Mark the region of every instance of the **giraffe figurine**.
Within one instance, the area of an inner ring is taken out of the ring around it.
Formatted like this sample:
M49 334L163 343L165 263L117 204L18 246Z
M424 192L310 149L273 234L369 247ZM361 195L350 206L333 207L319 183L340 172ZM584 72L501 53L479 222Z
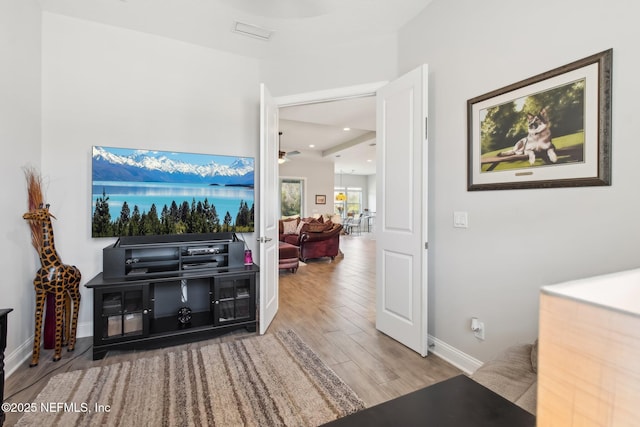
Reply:
M49 203L23 215L24 220L37 221L42 222L43 238L39 253L41 265L33 282L36 295L35 322L35 329L33 350L30 368L38 365L40 350L40 345L42 333L44 305L47 293L53 293L55 301L55 350L53 361L58 361L61 357L61 349L63 342L63 335L68 336L68 351L73 351L75 346L80 297L79 287L81 279L81 274L78 268L74 266L64 264L55 249L53 229L51 219L56 217L49 212ZM69 328L69 300L73 305L73 314L71 318L70 330L63 334L63 328L65 313L65 300L67 315L67 328Z

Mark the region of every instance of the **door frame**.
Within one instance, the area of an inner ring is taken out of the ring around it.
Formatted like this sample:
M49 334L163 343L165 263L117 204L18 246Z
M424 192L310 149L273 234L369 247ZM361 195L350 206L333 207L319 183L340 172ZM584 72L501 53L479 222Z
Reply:
M278 108L297 106L337 101L354 98L359 98L363 97L376 96L378 89L387 85L390 81L380 81L376 82L362 84L302 93L283 96L273 98ZM376 177L376 185L378 184Z
M379 89L389 84L391 81L379 81L365 84L335 88L311 92L300 93L286 96L274 97L274 100L278 108L293 106L330 102L352 98L357 98L371 96L376 96ZM423 330L423 349L419 352L423 357L427 355L428 349L428 330ZM424 299L420 302L423 306L421 322L426 322L426 313L428 302ZM421 258L424 264L428 265L428 255L425 250ZM424 234L428 228L428 223L423 223L423 234L422 238L426 241ZM380 177L376 176L376 186L380 185L379 178ZM429 286L425 282L420 285L424 287ZM383 200L376 200L376 203L381 203ZM422 203L427 204L427 198ZM428 205L423 208L428 209ZM376 116L376 124L378 119ZM428 154L424 153L425 157Z
M378 89L388 84L388 81L377 82L364 84L303 93L295 94L286 96L274 97L274 99L279 108L302 105L312 104L342 100L352 98L357 98L371 96L375 96Z

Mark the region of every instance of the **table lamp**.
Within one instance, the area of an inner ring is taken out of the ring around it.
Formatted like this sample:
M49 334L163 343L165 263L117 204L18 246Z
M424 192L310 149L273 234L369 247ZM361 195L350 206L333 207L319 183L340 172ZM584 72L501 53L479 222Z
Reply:
M636 269L543 287L541 291L538 372L537 426L640 426L640 269Z

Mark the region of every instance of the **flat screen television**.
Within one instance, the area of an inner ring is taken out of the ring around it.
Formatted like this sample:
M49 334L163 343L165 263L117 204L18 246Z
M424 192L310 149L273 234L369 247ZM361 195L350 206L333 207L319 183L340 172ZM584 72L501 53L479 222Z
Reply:
M254 159L249 157L225 156L93 146L92 154L92 237L108 237L223 232L254 232Z

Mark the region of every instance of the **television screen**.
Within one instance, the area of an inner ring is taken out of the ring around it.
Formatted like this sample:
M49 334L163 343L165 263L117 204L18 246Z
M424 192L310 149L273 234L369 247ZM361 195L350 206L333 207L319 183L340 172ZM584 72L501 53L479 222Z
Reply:
M92 237L108 237L217 232L254 232L254 158L117 148L94 146L92 152Z

